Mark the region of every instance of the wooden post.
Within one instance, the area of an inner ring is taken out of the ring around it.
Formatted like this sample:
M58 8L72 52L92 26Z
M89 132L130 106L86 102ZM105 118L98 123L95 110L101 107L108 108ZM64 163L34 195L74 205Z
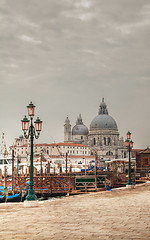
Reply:
M28 171L27 167L25 170L25 175L27 178Z
M0 181L2 178L2 170L0 168Z
M72 172L72 164L70 164L70 176Z
M86 175L86 158L84 158L85 162L85 177Z
M12 192L14 192L14 150L12 150Z
M95 151L95 186L97 190L97 153Z
M105 190L106 188L106 175L105 177Z
M75 190L76 189L75 184L75 176L72 177L73 186L73 190Z
M17 155L17 178L19 174L19 155Z
M70 179L71 177L69 175L69 193L70 191Z
M48 162L47 167L47 175L50 175L50 162Z
M59 172L61 176L62 170L62 165L61 163L59 167L60 172Z
M66 151L66 177L67 175L67 161L68 153Z
M42 177L43 173L42 162L42 151L41 153L41 157L40 161L41 159L40 164L40 168L41 166L40 170L40 174Z
M4 166L4 188L8 187L7 186L7 178L6 173L7 169L6 171L6 166Z
M15 194L16 184L16 168L14 166L14 181L13 192L13 196ZM18 178L17 180L17 185L18 183Z
M22 165L22 176L24 176L23 167Z
M52 193L52 177L50 177L50 193Z
M37 172L36 168L34 166L34 168L33 172L34 170L33 175L36 176L36 172Z

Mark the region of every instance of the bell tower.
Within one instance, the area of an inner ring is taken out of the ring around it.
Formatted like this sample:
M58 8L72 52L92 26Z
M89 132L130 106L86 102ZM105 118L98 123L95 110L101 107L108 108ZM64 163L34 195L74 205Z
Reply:
M71 126L70 121L68 117L67 115L67 117L64 124L64 142L71 142L72 138L71 137Z

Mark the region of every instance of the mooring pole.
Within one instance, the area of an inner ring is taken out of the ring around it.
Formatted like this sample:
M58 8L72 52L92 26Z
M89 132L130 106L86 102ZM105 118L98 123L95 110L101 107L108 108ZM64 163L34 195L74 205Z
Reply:
M17 155L17 178L19 174L19 155Z
M66 151L66 177L67 175L67 161L68 153Z
M12 150L12 191L14 194L14 150Z
M6 173L7 169L6 171L6 166L4 166L4 188L8 187L7 186L7 178Z
M97 153L95 151L95 180L96 190L97 188Z
M42 166L42 151L41 153L41 157L40 161L41 159L40 164L40 169L41 167L40 172L41 177L43 174L43 173L42 169L43 171Z

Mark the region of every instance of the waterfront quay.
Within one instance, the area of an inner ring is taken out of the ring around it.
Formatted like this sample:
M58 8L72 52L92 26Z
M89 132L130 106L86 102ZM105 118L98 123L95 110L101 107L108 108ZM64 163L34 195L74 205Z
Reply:
M140 185L136 185L134 189L121 188L110 191L104 191L100 192L88 193L56 199L39 202L39 207L25 208L23 203L4 203L0 204L0 239L5 240L13 239L18 240L26 239L37 240L46 240L50 239L57 240L66 239L79 240L95 240L100 239L104 240L108 239L115 240L119 239L150 240L150 226L149 222L150 216L150 182Z

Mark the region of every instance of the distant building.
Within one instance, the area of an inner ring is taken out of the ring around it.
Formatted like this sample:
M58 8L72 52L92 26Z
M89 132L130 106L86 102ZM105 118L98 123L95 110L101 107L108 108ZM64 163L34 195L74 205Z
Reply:
M136 172L140 174L140 177L150 177L150 148L146 148L145 150L140 151L136 153Z
M64 128L64 142L67 143L77 143L89 145L90 149L96 149L97 152L101 159L110 160L108 159L126 158L127 156L127 151L123 137L120 137L116 121L109 115L106 103L104 102L104 98L103 98L99 108L98 114L92 121L90 125L89 130L83 123L83 121L81 115L81 113L77 119L76 124L71 130L71 125L68 116L67 117L65 121Z
M76 164L80 162L80 163L84 163L86 158L88 164L89 161L94 159L93 155L92 157L90 147L84 144L72 143L52 143L50 144L44 143L40 144L34 144L33 148L34 154L35 155L40 155L43 149L44 150L50 158L64 158L64 160L67 152L68 157L71 161L72 163ZM28 158L30 154L30 141L26 139L22 136L19 136L21 137L15 139L15 142L14 145L10 148L14 149L14 155L20 159Z

